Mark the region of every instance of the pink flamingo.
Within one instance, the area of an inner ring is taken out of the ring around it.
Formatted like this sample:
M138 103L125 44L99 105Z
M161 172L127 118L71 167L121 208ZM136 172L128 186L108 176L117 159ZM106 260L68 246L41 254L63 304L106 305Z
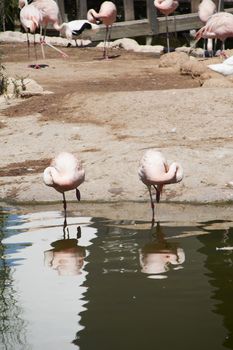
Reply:
M116 7L114 3L110 1L104 1L101 5L98 14L94 9L90 9L87 14L87 18L89 22L94 23L102 22L106 27L106 31L105 35L104 46L103 58L108 59L107 47L109 44L112 26L113 24L116 20L117 11Z
M162 190L164 185L166 184L179 183L183 178L183 169L179 163L173 162L169 167L165 158L162 153L154 149L148 149L144 154L140 161L138 170L138 174L140 179L147 187L149 192L151 204L152 212L152 226L154 223L154 205L152 195L151 186L155 188L156 194L156 202L159 203Z
M29 6L28 14L32 7L32 6L37 9L40 13L40 20L38 24L39 24L40 28L40 32L41 40L40 38L42 54L43 58L45 58L44 50L43 48L43 44L45 44L62 54L63 57L68 57L63 51L57 48L50 44L45 41L46 31L48 24L51 23L55 29L59 31L59 19L58 21L59 13L59 9L57 3L53 0L34 0L29 4L28 5L28 0L19 0L18 5L22 12L22 9ZM42 39L42 29L44 26L44 35Z
M195 39L197 39L197 41L196 42L202 38L216 38L222 41L222 50L225 50L225 42L226 38L231 37L233 37L233 15L229 13L225 12L218 12L210 17L207 21L205 25L196 33Z
M198 9L198 13L200 20L204 23L206 23L211 16L215 13L216 13L216 7L215 3L211 0L202 0L202 1L199 5ZM207 38L207 50L212 52L213 54L213 39L209 38ZM205 49L205 42L203 48Z
M154 6L163 14L165 15L166 19L166 25L167 43L167 51L170 52L169 32L168 29L168 15L169 15L175 11L179 4L178 1L174 0L155 0L154 2Z
M30 57L30 53L29 49L30 43L28 33L29 32L34 34L34 46L36 58L37 58L35 42L35 32L36 30L39 26L42 20L42 16L39 10L35 7L33 3L26 5L21 9L20 14L20 21L26 32L27 37L28 51L28 58Z
M67 206L65 196L65 192L76 189L76 196L79 202L81 197L78 187L84 182L85 178L85 172L80 161L72 154L67 152L62 152L55 157L51 162L50 166L45 169L43 175L43 179L45 184L54 188L63 195L63 202L65 217L64 227L66 227L66 210Z

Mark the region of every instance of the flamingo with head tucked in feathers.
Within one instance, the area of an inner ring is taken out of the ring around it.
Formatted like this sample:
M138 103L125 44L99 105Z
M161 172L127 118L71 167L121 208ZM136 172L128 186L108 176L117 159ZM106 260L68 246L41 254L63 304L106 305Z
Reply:
M168 22L168 15L169 15L175 11L179 4L177 0L156 0L154 1L154 5L166 18L166 26L167 44L167 51L170 52L170 43L169 39Z
M62 152L55 157L51 162L50 166L44 170L43 177L44 183L48 186L52 187L63 195L63 203L65 215L65 222L64 226L66 226L66 211L67 205L66 203L65 192L72 190L76 190L76 197L80 202L81 196L78 187L84 182L85 178L85 172L83 167L79 159L72 154L67 152Z
M116 21L117 9L114 3L110 1L105 1L101 4L99 12L97 12L93 9L90 9L87 14L87 18L89 22L93 23L97 23L102 22L106 27L106 31L104 43L104 49L103 56L106 60L108 57L108 47L110 39L112 26L115 21Z
M149 192L151 204L152 212L152 224L154 224L154 203L153 201L151 187L155 188L156 194L156 202L159 203L163 187L167 184L178 183L183 179L183 170L182 166L178 163L174 162L169 166L166 159L160 151L153 149L148 149L144 154L140 161L138 170L138 174L140 179L147 187Z

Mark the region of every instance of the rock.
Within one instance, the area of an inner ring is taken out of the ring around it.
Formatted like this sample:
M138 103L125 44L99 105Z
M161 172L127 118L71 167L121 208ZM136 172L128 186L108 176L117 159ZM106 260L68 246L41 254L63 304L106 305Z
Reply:
M198 77L199 77L207 71L207 69L205 65L201 62L198 61L194 59L190 59L190 60L181 64L180 69L180 73L183 75L191 75L193 78Z
M163 52L164 48L164 46L158 45L153 46L151 45L139 45L134 39L126 38L121 38L123 39L118 39L112 42L110 42L110 47L113 48L120 49L118 48L123 49L127 51L141 52L148 53L154 53L159 55ZM102 42L98 44L97 47L103 47L104 43Z
M219 78L212 78L208 80L205 81L202 86L206 88L233 88L233 83L229 80L227 78L221 77Z
M16 79L11 77L7 77L7 93L5 94L8 98L19 97L30 97L36 95L41 95L51 93L53 93L48 91L44 91L43 87L40 85L35 81L31 79L26 78Z
M185 62L189 61L189 57L186 53L182 52L178 52L174 51L176 52L167 53L160 57L159 67L163 68L166 67L166 68L171 67L176 67L179 69L181 65Z

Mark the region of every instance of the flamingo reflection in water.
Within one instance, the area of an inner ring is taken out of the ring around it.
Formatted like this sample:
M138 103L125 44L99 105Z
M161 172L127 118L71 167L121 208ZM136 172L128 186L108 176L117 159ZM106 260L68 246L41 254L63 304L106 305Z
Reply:
M176 269L180 269L185 260L185 255L184 250L177 245L177 243L166 240L163 230L159 223L157 223L155 233L156 238L143 246L139 251L139 259L142 273L148 274L150 278L160 279L167 278L167 276L163 274L167 272L173 267Z
M84 260L86 253L85 247L78 245L78 239L61 239L50 244L53 248L44 252L44 260L45 266L49 267L57 271L59 275L64 276L70 276L79 275L82 273L82 269L84 264Z

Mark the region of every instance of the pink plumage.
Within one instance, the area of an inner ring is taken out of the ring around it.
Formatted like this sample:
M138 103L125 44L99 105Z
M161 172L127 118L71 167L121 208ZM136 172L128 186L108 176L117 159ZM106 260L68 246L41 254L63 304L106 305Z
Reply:
M106 27L106 33L104 43L104 49L103 56L104 58L108 58L107 47L109 43L111 33L111 29L113 24L116 20L117 13L117 9L114 3L110 1L105 1L101 4L99 12L97 12L93 9L90 9L87 14L87 18L89 22L94 23L102 22Z
M174 0L155 0L154 3L155 7L163 14L166 16L167 16L174 12L178 6L179 5L178 1Z
M216 12L216 7L215 3L211 0L202 0L200 4L199 5L198 9L198 13L200 20L204 23L206 23L211 16Z
M154 205L152 197L151 186L156 190L156 199L157 203L159 203L162 190L164 185L169 184L176 183L180 182L183 178L183 169L179 163L174 162L169 166L165 158L161 152L154 149L148 149L141 158L138 170L138 174L140 179L147 187L149 191L152 211L152 223L154 223Z
M218 12L210 17L207 22L205 26L204 26L196 33L196 37L195 38L199 40L201 38L215 38L220 39L223 43L227 37L233 37L233 15L229 13L225 12Z

